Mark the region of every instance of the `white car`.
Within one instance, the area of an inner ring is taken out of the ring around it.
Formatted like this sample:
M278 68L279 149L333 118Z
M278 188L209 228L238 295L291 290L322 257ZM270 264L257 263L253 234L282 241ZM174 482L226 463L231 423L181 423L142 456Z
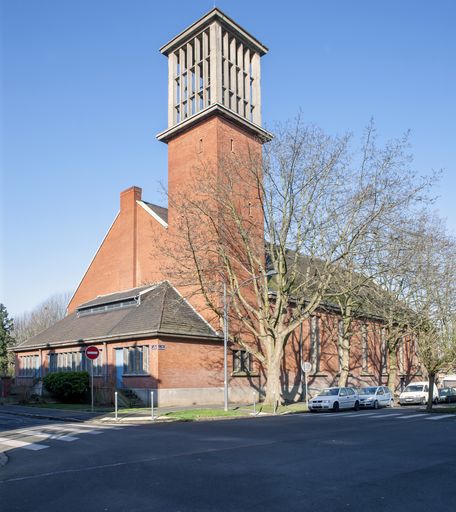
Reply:
M380 407L385 407L392 406L393 400L393 396L389 388L385 386L374 386L372 387L365 387L360 389L358 393L359 395L359 404L361 408L373 407L374 409L378 409Z
M322 410L331 410L335 412L339 411L341 409L351 409L358 410L359 406L359 398L357 393L353 388L341 387L332 387L324 389L315 397L309 401L309 411L314 412Z
M399 401L400 405L415 404L427 404L428 400L428 390L429 392L428 382L411 382L399 396ZM438 403L439 396L438 391L436 385L434 385L433 394L433 402Z

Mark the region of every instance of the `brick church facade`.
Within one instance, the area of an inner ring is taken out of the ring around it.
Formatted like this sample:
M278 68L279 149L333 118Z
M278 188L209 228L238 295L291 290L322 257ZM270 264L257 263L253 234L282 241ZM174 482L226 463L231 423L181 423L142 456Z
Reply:
M120 209L68 305L68 315L54 326L16 347L16 382L33 387L49 372L87 369L88 364L83 353L86 346L97 345L101 354L94 366L96 387L110 395L115 388L128 388L145 399L153 389L159 405L210 404L223 402L223 337L220 320L211 313L198 293L188 296L170 277L168 270L173 264L167 251L175 243L179 222L178 198L192 193L197 183L205 179L204 168L218 169L226 156L233 152L249 152L261 160L262 144L272 137L261 125L260 59L267 51L266 47L216 7L160 49L168 59L168 127L157 138L168 145L168 208L149 203L142 198L141 188L134 186L120 193ZM337 313L326 312L314 317L296 332L287 348L283 363L282 380L285 395L293 400L301 399L303 390L302 361L312 361L311 390L336 384L339 365L337 344L323 326L337 319ZM380 319L367 318L359 321L358 335L353 342L350 385L384 383L388 377L381 336L382 324ZM231 345L228 358L230 402L249 402L264 390L264 378L258 365L238 347ZM414 355L410 344L404 344L399 357L399 370L404 376L413 371ZM263 215L257 213L258 236L262 237ZM252 197L248 204L254 204L259 198Z

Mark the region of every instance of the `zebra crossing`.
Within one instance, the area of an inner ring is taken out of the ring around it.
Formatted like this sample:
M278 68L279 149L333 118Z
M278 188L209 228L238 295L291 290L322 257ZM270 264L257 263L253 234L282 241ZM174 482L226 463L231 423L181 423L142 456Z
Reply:
M312 417L348 419L362 419L364 418L370 420L385 420L390 419L400 421L405 421L418 419L420 420L427 421L456 420L456 414L439 414L435 413L431 414L427 413L415 413L406 411L398 412L384 412L378 411L369 413L363 412L344 412L336 414L329 412L311 415Z
M46 441L59 441L68 443L78 441L82 436L89 435L93 436L102 434L108 430L119 430L123 427L107 425L98 425L79 423L65 423L63 424L39 425L26 428L21 428L0 432L0 452L4 452L9 450L18 448L33 451L38 451L51 447Z

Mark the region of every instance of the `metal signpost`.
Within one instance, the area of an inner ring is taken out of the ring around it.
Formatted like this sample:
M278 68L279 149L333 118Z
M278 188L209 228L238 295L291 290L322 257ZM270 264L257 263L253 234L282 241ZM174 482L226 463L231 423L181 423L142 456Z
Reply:
M310 362L305 362L303 363L302 364L302 369L305 375L305 394L307 409L308 407L308 374L311 370L312 366Z
M86 357L90 360L91 360L91 410L93 413L94 407L94 389L93 368L94 360L98 358L100 353L98 348L95 346L90 346L86 348L85 353Z

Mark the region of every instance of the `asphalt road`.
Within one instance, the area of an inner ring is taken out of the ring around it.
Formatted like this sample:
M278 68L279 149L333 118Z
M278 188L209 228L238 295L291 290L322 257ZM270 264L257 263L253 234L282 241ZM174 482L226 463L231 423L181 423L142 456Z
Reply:
M292 415L282 417L191 423L161 424L101 429L89 424L66 424L0 416L0 438L44 445L42 449L12 448L7 451L10 462L0 470L0 508L2 512L77 511L159 511L163 512L242 511L280 512L287 511L413 511L452 510L455 505L456 459L456 416L433 420L438 416L418 413L414 410L395 409L390 410ZM31 428L38 436L29 437ZM54 438L44 437L53 431Z

